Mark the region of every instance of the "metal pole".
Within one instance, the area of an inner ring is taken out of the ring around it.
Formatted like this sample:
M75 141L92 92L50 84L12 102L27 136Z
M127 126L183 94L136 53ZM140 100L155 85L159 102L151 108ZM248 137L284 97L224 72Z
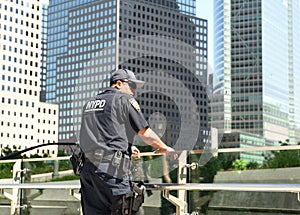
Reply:
M59 160L54 160L54 168L52 178L54 179L58 178L59 174Z
M12 194L10 199L11 201L11 210L10 214L13 215L19 215L19 211L18 209L20 205L19 204L19 188L13 188L12 190ZM13 180L14 184L20 184L21 182L21 166L22 160L20 159L18 159L15 163L13 167Z

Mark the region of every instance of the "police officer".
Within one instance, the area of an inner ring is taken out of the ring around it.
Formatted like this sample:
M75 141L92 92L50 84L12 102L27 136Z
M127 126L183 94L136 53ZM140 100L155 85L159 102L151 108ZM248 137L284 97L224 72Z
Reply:
M99 94L84 105L82 119L80 134L80 146L85 155L85 160L82 171L80 175L82 208L85 215L101 215L122 214L122 205L118 206L117 202L122 202L123 196L131 192L130 182L129 161L131 156L139 157L139 150L132 145L135 133L147 144L155 148L157 153L163 153L175 151L166 145L161 140L149 126L143 115L137 102L133 97L136 91L137 87L142 87L144 82L137 79L132 71L124 69L118 69L111 74L110 84L110 88Z

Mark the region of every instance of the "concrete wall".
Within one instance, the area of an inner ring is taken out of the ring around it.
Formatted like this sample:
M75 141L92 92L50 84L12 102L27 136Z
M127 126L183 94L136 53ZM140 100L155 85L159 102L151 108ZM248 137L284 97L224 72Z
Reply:
M297 193L281 193L259 192L247 192L225 191L219 191L214 193L209 205L209 215L244 215L249 214L254 215L259 215L300 214L300 203L297 199ZM214 180L215 183L275 183L273 184L286 183L293 184L300 183L300 168L285 168L283 169L250 170L242 171L236 171L218 172Z

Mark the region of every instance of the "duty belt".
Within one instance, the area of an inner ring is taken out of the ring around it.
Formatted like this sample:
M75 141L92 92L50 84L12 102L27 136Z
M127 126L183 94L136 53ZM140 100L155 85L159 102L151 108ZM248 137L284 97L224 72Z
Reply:
M112 176L115 176L123 178L124 174L126 174L128 171L130 167L130 157L120 151L115 151L114 153L110 152L109 153L105 153L105 151L101 149L97 149L99 150L95 150L95 152L91 153L86 153L85 160L85 162L89 162L93 164L97 168L96 173L99 169L100 172L104 172Z
M120 161L123 159L130 159L129 155L126 154L120 151L111 152L110 150L109 152L102 150L104 149L98 149L93 152L91 152L85 153L85 161L87 162L91 162L108 163L113 162L114 167L115 166L118 166Z

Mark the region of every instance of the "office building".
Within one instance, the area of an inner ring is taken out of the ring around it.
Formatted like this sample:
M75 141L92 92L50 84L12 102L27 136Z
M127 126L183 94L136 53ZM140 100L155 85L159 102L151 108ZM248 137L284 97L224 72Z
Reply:
M63 2L54 0L49 4L48 33L47 95L46 102L58 102L60 106L59 140L76 140L80 124L81 112L84 102L109 85L110 72L116 68L125 68L134 71L137 77L146 81L145 87L139 91L137 98L146 116L153 124L166 141L173 145L193 147L197 145L199 147L206 143L209 130L207 126L207 97L206 93L207 71L207 21L196 17L196 1L140 1L67 1Z
M284 1L242 0L214 0L214 7L214 63L215 67L214 88L214 101L212 105L211 114L212 121L223 124L224 134L230 134L239 132L248 133L251 139L254 134L262 138L267 142L271 141L274 146L280 141L285 142L288 138L290 145L299 142L300 114L300 88L298 84L300 76L299 72L300 65L299 58L300 43L297 37L300 27L299 1L289 0ZM252 146L260 146L261 140L252 142Z
M1 125L0 138L0 145L2 150L7 147L13 150L18 150L25 149L34 145L57 142L58 140L58 105L40 102L41 70L41 58L43 19L43 9L48 3L44 1L18 0L0 1L0 34L1 80L0 84L1 88L0 93L1 104L0 109L0 121ZM36 154L53 156L57 156L57 146L39 148L27 153L32 154Z

